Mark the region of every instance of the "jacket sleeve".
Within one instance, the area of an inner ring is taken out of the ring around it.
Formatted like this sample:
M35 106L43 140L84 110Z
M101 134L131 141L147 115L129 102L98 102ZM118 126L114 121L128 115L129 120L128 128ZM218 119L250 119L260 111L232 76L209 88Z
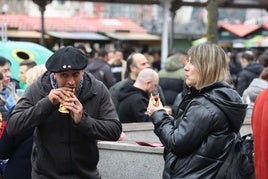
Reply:
M104 67L105 67L104 73L104 77L105 83L106 84L108 89L116 83L116 80L113 73L112 73L111 69L109 65L105 65Z
M190 103L192 103L188 109L186 109L185 113L174 120L171 116L170 116L163 110L156 111L151 117L152 120L155 127L154 131L167 150L171 151L174 154L178 156L185 156L190 154L200 146L201 144L207 137L210 132L210 128L212 127L211 122L213 117L209 110L199 103L195 101Z
M14 109L10 115L8 121L9 121L7 127L7 133L12 136L21 134L28 131L32 129L38 125L45 119L55 110L58 108L52 104L47 97L42 98L38 96L37 95L36 91L37 87L32 85L33 86L30 86L26 92L25 97L21 98L17 103Z
M98 114L93 116L86 112L84 112L81 122L75 126L79 128L86 135L94 138L98 140L117 141L119 138L122 131L122 126L115 109L110 96L108 89L103 86L102 90L99 91L100 95L99 97L98 95L98 101L94 109L94 111Z

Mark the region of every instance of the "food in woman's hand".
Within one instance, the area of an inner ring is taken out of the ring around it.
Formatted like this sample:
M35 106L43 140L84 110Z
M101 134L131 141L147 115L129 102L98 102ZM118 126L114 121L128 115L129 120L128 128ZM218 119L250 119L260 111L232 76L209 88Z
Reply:
M159 94L157 90L156 90L152 92L153 101L152 102L155 107L158 107L159 105Z

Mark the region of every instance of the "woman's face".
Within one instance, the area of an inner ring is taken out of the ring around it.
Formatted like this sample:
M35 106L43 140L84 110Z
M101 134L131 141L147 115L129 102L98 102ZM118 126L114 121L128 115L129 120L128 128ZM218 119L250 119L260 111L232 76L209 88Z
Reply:
M190 56L187 60L186 58L185 68L184 66L185 74L186 81L185 79L185 81L187 86L190 87L195 87L195 86L199 80L200 76L200 74L198 70L191 62Z

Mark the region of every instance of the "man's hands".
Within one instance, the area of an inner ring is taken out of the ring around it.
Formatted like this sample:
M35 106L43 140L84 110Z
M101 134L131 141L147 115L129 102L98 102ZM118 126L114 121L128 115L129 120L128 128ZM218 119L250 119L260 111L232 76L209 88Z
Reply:
M64 87L60 88L59 88L51 90L48 96L49 100L55 105L60 105L58 104L62 103L64 107L68 110L69 110L71 116L76 124L78 124L81 120L83 112L83 106L73 92L74 91L70 88Z

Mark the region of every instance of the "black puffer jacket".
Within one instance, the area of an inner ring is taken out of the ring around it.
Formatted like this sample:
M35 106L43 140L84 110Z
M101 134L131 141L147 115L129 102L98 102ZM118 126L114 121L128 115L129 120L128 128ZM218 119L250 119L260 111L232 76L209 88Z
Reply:
M151 117L155 127L155 132L165 147L165 167L163 175L164 179L173 178L183 178L188 179L205 178L207 179L214 178L219 168L226 157L230 148L230 145L233 140L233 136L231 131L239 131L244 120L247 105L243 104L239 95L236 91L228 87L227 83L218 82L199 90L191 89L183 98L182 102L179 107L178 114L174 119L163 110L155 111Z

